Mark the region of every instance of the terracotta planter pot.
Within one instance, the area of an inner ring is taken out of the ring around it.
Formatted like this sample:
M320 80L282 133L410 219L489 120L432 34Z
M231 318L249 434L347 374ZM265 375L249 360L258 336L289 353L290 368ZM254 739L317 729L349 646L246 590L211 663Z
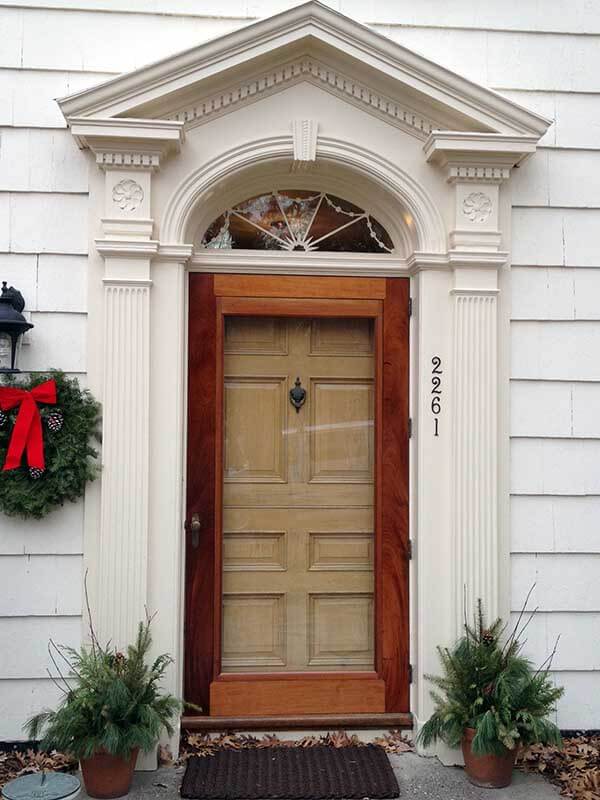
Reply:
M128 794L131 784L135 765L138 754L140 748L135 748L128 759L111 755L103 751L96 752L90 759L80 759L81 769L86 790L90 797L106 800L121 797Z
M502 788L510 785L512 778L512 772L518 748L512 750L501 756L491 754L487 755L477 755L472 752L472 741L475 735L475 729L467 728L464 732L462 740L462 751L465 763L465 771L471 783L484 788Z

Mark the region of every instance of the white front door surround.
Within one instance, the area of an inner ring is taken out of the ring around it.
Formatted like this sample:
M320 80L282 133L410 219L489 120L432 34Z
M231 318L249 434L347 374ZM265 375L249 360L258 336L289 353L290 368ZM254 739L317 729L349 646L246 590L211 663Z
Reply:
M186 389L187 273L191 270L282 274L411 276L413 305L411 336L411 536L413 543L411 586L412 711L419 726L432 708L424 674L438 671L436 646L451 643L480 596L490 617L508 613L508 303L511 170L532 153L548 122L431 63L318 4L308 4L60 102L79 145L90 150L99 169L92 169L89 343L90 387L103 399L103 480L87 494L85 556L100 635L122 645L130 638L146 607L156 612L155 648L175 655L169 688L182 691L184 497L186 452ZM387 227L397 247L393 255L200 250L194 247L194 235L233 202L282 185L331 191L368 209ZM248 80L253 68L257 75L284 75L278 80ZM438 119L456 130L435 130Z

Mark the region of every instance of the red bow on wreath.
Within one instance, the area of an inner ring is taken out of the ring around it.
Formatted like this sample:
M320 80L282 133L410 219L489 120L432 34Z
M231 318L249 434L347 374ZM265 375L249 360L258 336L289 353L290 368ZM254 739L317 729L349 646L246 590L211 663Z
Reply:
M35 387L30 391L11 387L0 387L0 409L6 411L20 405L8 448L3 471L20 468L23 453L26 449L28 466L44 470L45 466L41 419L37 403L56 404L56 384L54 380L48 380Z

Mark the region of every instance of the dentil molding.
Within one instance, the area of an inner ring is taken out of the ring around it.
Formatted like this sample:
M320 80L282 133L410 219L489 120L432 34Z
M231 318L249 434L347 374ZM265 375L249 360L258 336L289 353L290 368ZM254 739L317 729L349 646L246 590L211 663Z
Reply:
M432 118L427 117L379 92L372 87L347 76L335 68L314 58L304 57L253 77L167 115L167 118L184 123L188 129L199 125L218 115L222 115L279 90L283 87L302 81L306 81L325 89L400 127L424 140L432 131L444 127Z

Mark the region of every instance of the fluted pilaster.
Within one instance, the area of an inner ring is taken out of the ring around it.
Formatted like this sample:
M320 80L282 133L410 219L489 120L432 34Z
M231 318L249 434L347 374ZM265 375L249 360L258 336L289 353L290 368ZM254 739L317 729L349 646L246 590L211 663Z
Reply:
M109 638L120 647L131 641L139 620L143 618L147 595L149 399L149 281L105 281L103 435L103 464L101 506L101 535L99 545L98 584L98 632L104 640Z
M494 618L499 612L498 578L498 506L497 461L498 455L497 386L497 300L495 292L483 293L457 291L454 297L454 336L453 368L454 376L452 437L452 519L455 578L454 582L456 633L460 634L466 616L470 620L478 598L482 599L489 618Z

